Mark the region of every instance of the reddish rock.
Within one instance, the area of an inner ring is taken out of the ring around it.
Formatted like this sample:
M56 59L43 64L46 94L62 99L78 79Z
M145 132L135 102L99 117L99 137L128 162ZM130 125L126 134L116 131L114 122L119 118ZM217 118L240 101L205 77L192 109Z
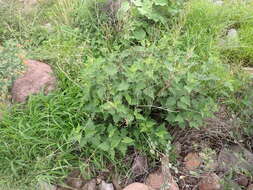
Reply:
M196 153L188 153L186 157L184 159L184 164L186 168L186 169L190 170L194 170L198 168L201 164L201 160L198 154Z
M242 186L247 187L247 186L249 182L248 178L244 175L237 175L236 179L235 180L238 184Z
M199 184L199 190L221 190L220 178L214 173L209 173L211 174L207 174L203 176Z
M169 174L169 176L164 175L162 172L158 171L155 172L150 174L149 174L148 178L147 178L145 183L153 189L158 190L162 189L160 188L167 190L179 190L177 183L175 182L171 176L171 174Z
M39 93L43 89L45 94L46 94L54 89L55 89L56 83L56 79L53 74L53 72L50 66L44 63L36 61L30 60L28 60L24 63L27 67L27 69L23 76L22 76L15 81L12 88L12 98L14 102L25 102L30 95Z
M247 190L253 190L253 184L252 184L248 186Z
M140 183L133 183L129 185L122 190L151 190L151 188L144 184Z

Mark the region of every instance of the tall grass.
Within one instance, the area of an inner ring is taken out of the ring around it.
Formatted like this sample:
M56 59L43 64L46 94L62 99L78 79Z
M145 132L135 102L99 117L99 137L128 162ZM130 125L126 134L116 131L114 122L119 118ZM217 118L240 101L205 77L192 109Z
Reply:
M80 72L85 74L84 65L88 59L90 63L96 58L109 57L112 51L120 52L133 46L140 46L144 48L157 45L161 41L165 49L170 46L176 57L188 53L189 57L194 57L196 61L208 64L209 59L221 65L211 71L224 77L212 87L212 94L218 94L226 81L235 82L239 89L243 83L236 83L239 81L232 71L224 74L222 60L231 58L231 51L223 51L219 45L219 40L223 38L229 28L240 25L239 32L241 40L247 48L234 51L240 55L236 59L241 60L252 55L251 19L248 5L239 0L233 3L228 0L222 7L205 0L193 0L189 1L180 16L173 19L172 26L166 28L155 25L150 26L150 36L138 41L134 38L132 30L135 23L126 19L122 24L123 30L119 32L117 27L110 25L107 15L99 15L98 1L78 0L57 0L42 4L34 14L32 18L16 12L13 18L0 6L0 18L4 22L0 22L0 40L3 41L13 37L24 43L29 43L26 47L30 57L36 59L44 61L52 65L58 78L58 89L48 96L38 95L31 97L26 105L15 105L12 109L0 122L0 184L8 189L7 183L11 184L9 189L34 189L36 184L41 180L50 181L62 181L70 170L78 168L84 171L88 168L87 178L106 168L110 164L115 165L121 173L126 174L127 170L125 165L121 163L122 159L112 160L105 154L93 150L88 147L80 148L78 141L81 134L77 127L84 125L88 115L82 111L84 106L84 93L83 82L80 78ZM52 27L51 32L43 28L45 23L51 23ZM148 20L144 23L136 23L140 26L150 24ZM149 146L143 148L148 150ZM166 55L156 55L161 57ZM209 77L213 77L212 72Z

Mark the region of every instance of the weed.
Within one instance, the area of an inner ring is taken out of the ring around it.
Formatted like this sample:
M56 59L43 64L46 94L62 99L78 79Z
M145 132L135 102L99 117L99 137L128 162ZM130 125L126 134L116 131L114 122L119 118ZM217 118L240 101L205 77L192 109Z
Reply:
M240 25L238 29L241 41L248 45L241 54L237 48L239 61L246 60L251 54L250 18L245 22L241 22L247 16L248 5L240 3L237 4L226 2L224 8L205 0L177 1L136 1L132 4L125 2L112 19L103 9L104 2L79 0L57 0L40 4L36 12L30 12L34 19L30 20L29 16L19 11L13 19L0 7L0 15L6 15L0 24L1 42L13 38L22 43L30 57L52 64L58 79L59 88L48 96L38 95L30 97L26 105L14 105L8 114L0 122L0 160L1 166L0 184L12 183L24 189L33 188L40 181L61 182L70 170L78 168L89 178L112 165L125 176L127 172L127 164L122 163L126 155L132 148L144 152L152 159L156 160L160 153L169 153L171 148L170 142L173 138L170 134L171 127L196 128L201 127L205 118L212 117L220 103L226 103L236 113L241 112L240 119L250 135L250 120L252 113L250 98L250 80L233 64L225 64L227 60L232 59L231 52L217 46L229 28ZM4 58L4 63L20 63L10 50ZM51 25L50 29L44 28L47 23Z
M0 47L0 75L0 102L4 102L10 100L9 94L9 90L12 86L12 82L21 74L24 69L24 65L22 63L22 57L24 57L25 56L20 47L20 44L16 43L14 42L16 41L9 40L3 44L3 47Z

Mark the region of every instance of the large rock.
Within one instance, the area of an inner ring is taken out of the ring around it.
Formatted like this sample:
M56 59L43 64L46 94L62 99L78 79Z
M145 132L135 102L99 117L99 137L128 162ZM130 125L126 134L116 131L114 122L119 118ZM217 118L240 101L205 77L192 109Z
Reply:
M144 184L140 183L133 183L129 185L122 190L151 190L151 188Z
M218 162L219 166L218 165L218 170L222 172L228 172L232 170L245 170L249 172L253 172L253 154L244 148L238 145L233 145L235 146L232 146L227 149L223 149L219 154L218 158Z
M184 164L186 168L186 169L191 170L196 170L201 164L201 160L198 154L199 153L188 153L186 157L184 159Z
M112 183L107 183L104 181L103 180L99 186L99 190L114 190L114 187Z
M156 172L149 174L148 178L147 178L145 183L153 189L156 190L164 189L165 190L179 190L178 186L174 180L170 179L170 177L165 176L162 172L156 171Z
M252 184L248 186L247 190L253 190L253 184Z
M22 76L15 81L12 88L12 98L14 102L25 102L30 95L39 93L42 89L43 90L45 94L46 94L54 89L55 89L56 83L56 79L50 66L44 63L32 60L28 60L24 63L27 67L27 69L23 76Z
M214 173L209 173L211 174L207 174L203 176L199 184L199 190L221 190L220 178Z

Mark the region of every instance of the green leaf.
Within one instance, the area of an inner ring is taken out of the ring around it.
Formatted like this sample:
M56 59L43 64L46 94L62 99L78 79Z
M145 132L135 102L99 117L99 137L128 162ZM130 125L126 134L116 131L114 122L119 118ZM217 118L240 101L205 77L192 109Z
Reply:
M177 121L179 123L184 123L184 120L181 115L182 114L178 114L175 119L175 121Z
M111 146L111 148L114 148L118 146L121 141L121 137L117 135L114 135L114 136L110 138Z
M126 144L122 143L120 144L119 145L117 148L123 155L125 155L128 147Z
M146 33L143 29L139 28L141 29L138 29L133 32L134 38L138 40L142 40L146 38Z
M170 108L175 106L176 104L176 97L169 97L168 99L167 97L166 103L166 107Z
M126 13L130 8L130 6L129 2L125 1L126 2L123 2L121 6L119 11L124 12L122 13Z
M114 65L107 65L109 66L105 66L104 69L104 70L106 73L107 74L111 76L115 75L118 71L117 67Z
M189 106L191 105L190 101L190 97L188 96L184 96L180 98L180 101L184 103Z
M126 82L121 82L118 86L118 90L121 91L123 91L128 90L129 86L130 85Z
M142 115L136 111L134 113L136 119L138 120L145 121L146 119L142 116L144 115Z
M168 0L154 0L154 4L157 5L164 6L168 5Z
M109 151L110 149L110 145L107 141L102 143L97 147L100 149L104 151Z
M131 144L135 141L133 139L129 137L124 137L126 138L123 138L122 142L126 144Z
M117 127L114 126L110 124L110 125L107 130L109 134L109 138L113 137L113 136L117 130Z

